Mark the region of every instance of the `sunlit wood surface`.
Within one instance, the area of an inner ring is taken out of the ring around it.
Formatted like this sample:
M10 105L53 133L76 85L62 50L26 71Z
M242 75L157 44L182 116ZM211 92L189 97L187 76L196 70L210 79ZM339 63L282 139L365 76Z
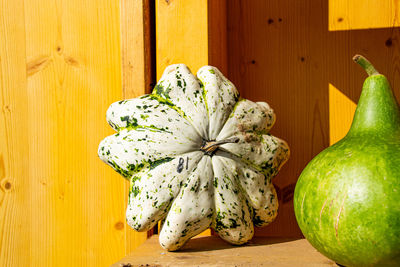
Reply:
M207 14L208 8L207 0L199 0L174 1L156 0L156 49L157 71L157 79L160 78L164 70L168 65L180 63L185 63L195 74L200 67L208 64L208 25Z
M338 30L370 29L375 28L400 27L400 1L396 0L329 0L329 30L333 31Z
M337 142L342 139L346 135L350 128L356 107L357 107L356 103L355 103L339 90L329 83L329 109L330 135L329 144L331 145Z

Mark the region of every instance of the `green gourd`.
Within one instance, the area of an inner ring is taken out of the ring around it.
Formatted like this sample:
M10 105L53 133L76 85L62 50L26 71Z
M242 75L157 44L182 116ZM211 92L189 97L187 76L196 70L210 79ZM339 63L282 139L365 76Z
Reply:
M344 266L400 266L400 110L387 79L376 71L374 67L364 57L357 55L352 59L363 67L370 76L365 80L359 101L350 130L345 137L316 156L306 167L301 174L297 183L294 196L294 206L297 221L304 235L313 246L323 254Z

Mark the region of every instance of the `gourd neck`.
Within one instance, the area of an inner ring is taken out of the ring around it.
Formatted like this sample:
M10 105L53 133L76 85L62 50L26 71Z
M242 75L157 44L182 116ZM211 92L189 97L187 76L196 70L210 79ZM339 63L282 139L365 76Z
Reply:
M230 138L218 141L213 140L209 141L204 140L202 145L200 149L200 151L204 152L204 154L211 156L214 154L219 147L221 145L229 143L237 143L239 142L239 138L237 137L234 137Z
M352 59L361 66L366 71L369 76L364 83L360 98L357 106L352 125L348 135L357 135L371 133L375 135L386 136L400 133L400 110L391 88L385 76L384 76L377 71L368 60L361 56L357 55Z

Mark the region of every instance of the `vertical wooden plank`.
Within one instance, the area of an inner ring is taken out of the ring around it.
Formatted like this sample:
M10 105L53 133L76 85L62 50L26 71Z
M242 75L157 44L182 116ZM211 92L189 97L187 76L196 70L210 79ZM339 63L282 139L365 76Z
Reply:
M213 1L205 0L198 1L192 0L183 1L173 0L156 0L156 45L157 79L159 79L167 65L179 63L183 63L189 66L193 73L196 73L199 68L205 65L212 65L218 67L223 73L227 73L227 23L226 10L227 4L226 0Z
M227 23L227 4L226 0L222 0L214 1L210 0L212 1L208 1L208 55L208 64L217 67L220 71L226 75L228 75L227 56L228 51L227 48L227 36L228 32Z
M287 141L291 150L291 155L289 160L273 180L278 193L279 203L278 216L274 222L263 228L255 228L255 235L262 236L301 236L294 215L292 200L294 186L301 169L313 155L317 154L324 146L328 145L328 121L325 91L327 86L320 88L327 73L319 73L312 77L311 72L314 64L309 63L311 56L320 56L324 51L311 48L312 42L308 41L309 33L306 24L312 14L312 8L316 12L323 12L317 7L310 7L309 3L288 0L275 2L259 0L246 3L239 1L229 1L228 8L228 27L230 31L228 37L228 56L229 76L244 97L254 101L265 101L273 108L276 114L276 121L271 133ZM315 38L324 38L323 34L319 35L324 25L314 25L311 31L315 31ZM317 64L324 64L323 60Z
M153 22L150 13L154 11L149 9L154 8L150 0L140 0L136 1L122 0L121 3L121 25L122 59L122 73L123 77L122 81L123 85L124 98L133 98L141 95L145 93L149 93L152 89L153 83L155 78L152 64L152 38L154 38L152 30Z
M329 0L329 30L334 31L338 30L365 29L379 28L396 27L400 26L400 1L396 0L387 0L383 1L379 0Z
M31 239L31 214L29 169L28 128L28 111L27 107L28 101L26 82L25 30L23 1L17 0L15 1L0 1L0 120L0 246L0 266L23 266L30 262Z
M213 65L219 68L223 73L227 74L227 55L226 47L227 43L226 12L226 1L190 0L185 1L171 0L156 0L156 66L157 79L159 79L167 66L171 64L182 63L186 64L191 70L195 74L199 68L205 65ZM209 235L210 231L208 230L201 235Z
M58 186L63 179L58 177L58 142L64 142L57 137L58 119L58 112L53 109L54 96L58 83L49 77L54 71L54 59L52 52L57 51L56 44L58 32L57 27L60 9L56 7L56 3L48 1L43 9L37 0L25 4L27 70L27 87L29 99L28 104L28 122L29 130L27 134L29 142L29 175L32 206L31 205L32 219L31 231L32 236L31 265L36 266L48 266L56 264L56 251L57 228L68 222L57 224L57 212L61 199L64 195L64 190L58 195ZM80 250L82 244L77 244ZM40 18L45 21L42 25ZM70 242L65 239L66 244Z
M151 43L151 30L150 11L151 5L150 0L139 0L137 1L121 0L121 31L122 53L122 76L123 98L126 99L137 97L151 91L155 73L153 73ZM149 233L138 233L128 226L125 228L126 236L126 253L130 252L135 248L146 240ZM125 206L128 204L129 183L125 181Z
M175 0L156 0L156 45L157 79L160 78L166 66L178 63L185 63L195 74L201 66L208 64L209 51L208 48L208 0L187 0L183 1Z
M44 1L34 0L25 2L26 51L27 60L28 124L29 131L24 133L30 142L26 149L29 153L29 175L31 198L31 250L19 251L17 255L31 254L31 266L73 266L108 265L124 255L125 247L125 231L124 200L122 196L124 192L123 179L100 161L97 156L97 147L101 139L112 133L105 120L105 113L108 105L122 97L121 83L120 36L120 7L118 2L109 0L99 2L92 0L88 1L70 0ZM24 205L18 209L27 209Z

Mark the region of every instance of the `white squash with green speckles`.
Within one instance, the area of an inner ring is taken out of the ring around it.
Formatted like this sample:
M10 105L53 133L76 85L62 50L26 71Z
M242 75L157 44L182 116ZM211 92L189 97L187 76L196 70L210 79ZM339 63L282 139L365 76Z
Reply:
M104 139L100 144L98 152L100 158L129 180L131 187L126 215L128 224L138 231L146 231L155 226L159 220L163 220L159 243L168 250L176 250L183 246L188 239L211 227L225 240L233 244L243 244L252 238L255 226L263 226L269 224L277 215L278 201L271 179L279 170L289 157L289 148L284 141L268 133L275 121L274 113L267 103L240 99L238 91L232 83L223 76L217 68L209 66L202 67L198 72L196 78L184 64L168 66L152 94L137 98L113 103L107 111L107 120L117 133Z

